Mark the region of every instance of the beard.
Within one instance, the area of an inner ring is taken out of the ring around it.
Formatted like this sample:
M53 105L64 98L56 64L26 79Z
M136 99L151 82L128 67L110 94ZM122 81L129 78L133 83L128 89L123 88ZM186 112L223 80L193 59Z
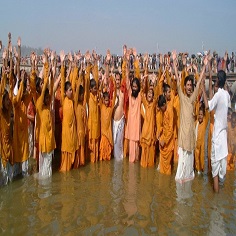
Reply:
M132 97L137 98L137 97L139 93L139 91L137 90L132 90L132 95L131 93Z

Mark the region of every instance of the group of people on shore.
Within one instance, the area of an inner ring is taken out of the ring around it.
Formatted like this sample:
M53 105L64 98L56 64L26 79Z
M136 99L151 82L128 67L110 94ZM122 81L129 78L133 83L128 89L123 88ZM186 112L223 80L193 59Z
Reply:
M135 48L130 49L124 46L121 65L115 70L111 61L112 55L108 49L104 62L104 67L99 68L98 56L94 50L90 55L88 50L84 55L59 52L60 64L58 68L57 55L49 49L45 49L42 58L43 68L38 71L37 56L33 51L30 57L31 67L30 75L24 70L20 70L21 58L21 38L17 42L17 48L12 48L11 36L9 33L8 46L3 50L2 57L3 65L1 69L0 100L0 142L1 176L5 184L19 174L28 175L28 164L29 158L36 158L40 178L46 178L52 175L52 160L55 148L61 151L60 171L68 171L72 168L76 169L88 162L109 161L113 156L117 161L127 157L131 163L140 162L142 167L153 167L157 162L160 173L170 175L172 171L174 163L178 163L175 181L182 183L193 179L196 171L200 174L206 169L205 162L206 158L214 179L214 189L218 193L218 181L225 178L226 168L234 170L235 155L236 113L229 109L230 96L225 88L226 76L224 62L218 73L218 77L213 87L211 73L211 64L212 58L210 54L205 55L200 74L195 64L187 65L185 60L180 68L177 52L173 51L169 57L161 60L157 73L150 73L148 53L143 56L143 70L141 70L139 57ZM206 67L209 72L209 92L205 88L205 77Z

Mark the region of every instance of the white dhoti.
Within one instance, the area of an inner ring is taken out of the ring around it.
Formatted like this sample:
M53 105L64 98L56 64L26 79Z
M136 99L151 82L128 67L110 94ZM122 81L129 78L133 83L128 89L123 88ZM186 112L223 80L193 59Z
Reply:
M40 151L39 156L39 176L44 177L50 177L52 174L52 159L53 151L49 153L41 153Z
M179 157L177 170L175 178L176 181L180 183L186 182L191 180L194 179L195 176L194 171L194 160L193 151L187 151L179 147L178 151Z
M224 181L225 175L226 175L227 163L227 156L226 156L219 160L218 161L215 157L216 152L215 148L215 144L216 143L212 142L211 159L212 174L213 178L217 176L218 174L220 181Z
M118 121L113 120L113 139L114 147L113 151L115 160L122 160L123 158L123 149L124 133L124 129L125 119L123 115L122 118Z

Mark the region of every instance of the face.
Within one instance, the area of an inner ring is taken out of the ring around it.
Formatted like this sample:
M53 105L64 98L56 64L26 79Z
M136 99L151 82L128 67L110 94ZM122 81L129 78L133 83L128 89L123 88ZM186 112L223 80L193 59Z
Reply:
M165 105L164 105L161 107L160 108L162 112L165 112L167 107L166 103Z
M204 115L202 110L199 111L198 119L199 123L202 123L203 121L203 117Z
M214 93L216 93L217 92L219 88L218 85L218 81L216 81L214 85Z
M66 94L66 96L70 99L72 99L73 91L72 92L72 87L71 86L67 89Z
M149 89L147 93L147 100L149 103L153 101L153 90L151 89Z
M94 87L90 89L91 93L95 96L97 95L97 86L94 86Z
M191 96L193 88L192 81L190 80L188 80L185 86L184 85L185 91L187 96Z
M43 87L44 82L41 78L40 85L40 86L41 92Z
M132 84L132 96L136 98L138 95L138 86L134 81Z
M110 103L109 97L106 96L104 99L104 103L106 107L109 107L109 103Z
M80 94L78 100L80 101L78 102L83 102L84 98L84 93Z
M50 94L46 93L48 94L45 94L44 101L44 103L47 107L50 103Z
M116 86L117 89L120 89L121 81L120 76L118 73L115 78Z
M166 100L169 101L171 100L171 90L169 87L165 93Z

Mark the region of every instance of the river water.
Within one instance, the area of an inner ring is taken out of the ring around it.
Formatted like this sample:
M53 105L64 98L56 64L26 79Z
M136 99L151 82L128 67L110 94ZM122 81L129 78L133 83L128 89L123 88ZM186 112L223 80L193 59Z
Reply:
M107 162L89 163L84 167L63 174L54 169L51 179L40 180L33 174L25 178L18 178L6 186L0 188L0 235L7 235L215 235L236 235L236 183L234 171L228 172L225 184L220 190L220 194L214 194L212 190L212 180L210 176L196 176L194 180L183 185L176 185L175 178L175 169L171 176L162 175L154 168L142 168L138 163L132 164L126 159L120 163L113 160Z

